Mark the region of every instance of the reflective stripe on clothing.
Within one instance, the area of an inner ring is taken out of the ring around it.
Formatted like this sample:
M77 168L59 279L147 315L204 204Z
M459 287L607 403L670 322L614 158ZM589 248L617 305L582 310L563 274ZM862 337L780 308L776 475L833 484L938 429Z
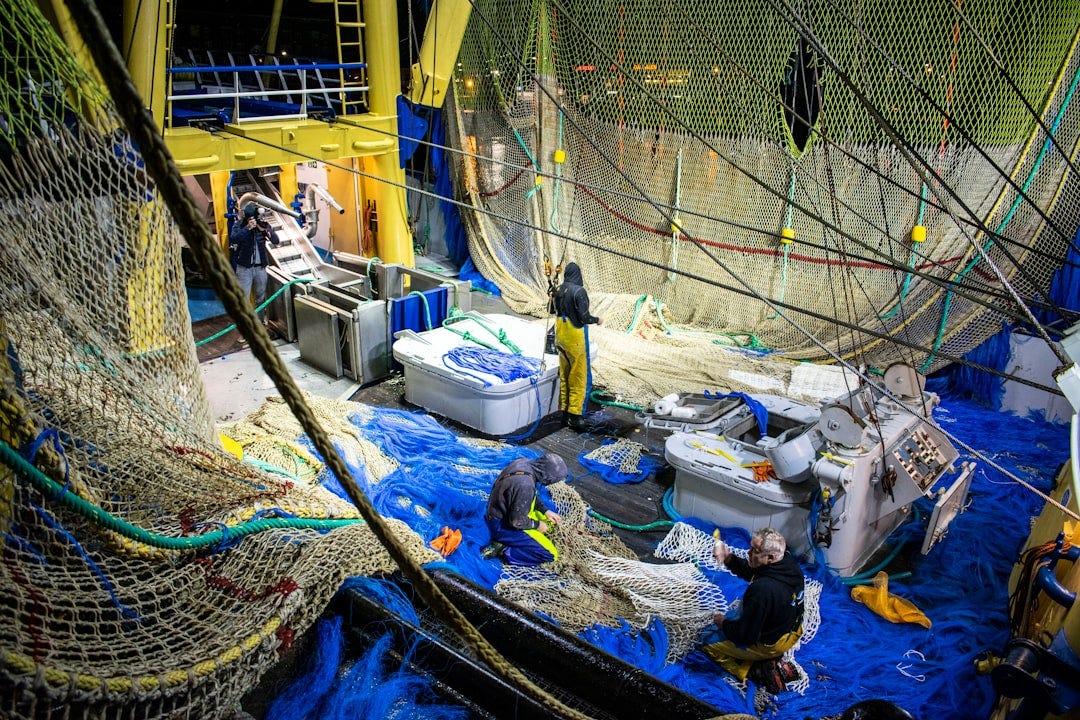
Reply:
M501 520L487 518L486 522L490 531L492 540L499 542L507 546L502 555L507 563L526 566L533 566L556 560L559 553L551 540L537 529L519 530L504 526ZM534 499L529 519L550 523L542 510L538 509Z

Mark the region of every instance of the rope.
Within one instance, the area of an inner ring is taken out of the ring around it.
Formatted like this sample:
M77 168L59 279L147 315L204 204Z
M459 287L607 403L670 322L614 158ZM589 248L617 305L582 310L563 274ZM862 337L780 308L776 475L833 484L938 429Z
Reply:
M296 278L287 282L270 296L261 304L256 307L256 312L260 312L278 297L289 286L299 283L308 283L313 281L308 278ZM196 341L195 346L199 347L219 338L237 328L235 323L227 326L216 333L200 341Z
M496 376L505 384L521 379L535 377L540 371L540 359L510 354L497 350L467 346L459 346L453 348L443 355L444 366L448 367L447 360L462 368ZM485 387L493 384L484 380Z
M658 520L642 525L632 525L623 523L599 514L590 508L585 512L590 516L595 518L613 527L625 530L637 532L646 532L674 526L674 522L670 520Z
M427 330L432 330L433 328L428 300L426 296L422 291L414 290L409 293L409 296L418 296L421 300L423 306Z
M93 522L124 537L149 546L169 550L189 551L216 546L250 535L274 529L310 529L325 531L361 522L356 518L338 519L285 518L262 519L231 526L194 537L175 537L156 534L122 520L65 488L26 460L6 442L0 440L0 460L28 480L46 497L58 501L66 507Z
M612 407L616 407L636 411L644 411L643 407L621 402L616 400L608 400L601 397L606 392L601 390L592 390L589 394L589 399L598 404Z
M1005 216L991 237L982 246L974 245L979 255L970 261L957 276L957 281L962 281L965 276L982 260L996 270L996 266L991 262L986 254L994 243L994 237L999 236L1020 206L1022 199L1028 199L1026 193L1034 179L1049 149L1052 138L1073 98L1080 80L1080 67L1078 67L1067 93L1050 128L1047 132L1047 137L1021 188L1017 188L1017 195ZM936 337L931 352L918 371L923 372L931 365L937 351L943 342L949 313L953 297L952 291L948 289ZM1070 364L1068 360L1046 334L1042 325L1033 316L1029 318L1036 331L1047 343L1059 361L1065 365ZM1005 287L1012 291L1011 285L1003 278L999 278ZM1022 267L1017 263L1018 270ZM1022 304L1023 309L1028 309Z
M318 451L326 461L374 534L427 604L442 617L487 664L544 707L571 718L588 718L585 714L567 706L537 686L515 667L508 663L449 600L394 535L384 518L377 513L348 470L346 463L336 451L330 438L312 412L298 387L274 350L268 334L243 296L237 279L200 213L192 202L160 132L145 108L144 102L133 82L96 6L89 0L72 0L69 9L87 40L87 46L104 77L117 111L142 154L146 169L202 269L210 279L218 296L234 318L252 350Z
M468 319L472 319L482 328L491 334L514 354L520 354L520 349L509 337L504 328L493 328L482 315L475 313L448 316L441 325L465 339L494 350L494 346L480 340L467 331L461 331L451 326L456 323Z

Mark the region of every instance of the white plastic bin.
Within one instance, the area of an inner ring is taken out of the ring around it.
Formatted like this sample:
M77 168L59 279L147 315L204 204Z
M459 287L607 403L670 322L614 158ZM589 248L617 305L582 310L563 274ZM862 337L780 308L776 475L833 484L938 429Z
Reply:
M467 317L454 323L453 327L500 349L505 349L485 326L505 331L506 337L521 350L521 355L541 359L540 371L536 376L505 382L496 375L471 369L460 369L443 359L455 347L470 345L482 347L445 327L419 333L404 331L397 333L393 345L393 357L403 365L406 387L405 396L407 401L492 436L503 436L528 427L558 407L558 355L543 353L545 327L509 315L491 314Z
M815 485L811 483L792 484L773 479L765 482L754 482L752 470L741 466L745 461L763 459L734 455L735 451L719 437L703 433L675 433L665 443L665 458L676 470L672 500L673 507L680 515L696 517L722 526L742 528L751 533L757 529L771 527L783 533L792 553L797 556L805 556L810 551L807 533L808 507ZM717 448L734 458L734 463L717 452Z

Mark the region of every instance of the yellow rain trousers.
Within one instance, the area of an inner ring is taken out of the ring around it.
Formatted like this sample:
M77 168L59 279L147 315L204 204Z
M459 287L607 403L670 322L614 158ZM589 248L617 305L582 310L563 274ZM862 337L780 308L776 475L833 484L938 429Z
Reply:
M580 416L584 414L591 385L591 372L588 348L588 326L577 328L565 317L561 316L556 319L556 343L560 360L560 388L559 409L574 415Z
M803 630L801 626L795 630L786 634L773 643L769 644L756 644L743 648L728 640L702 646L702 650L712 659L737 678L740 682L745 680L754 661L781 657L788 650L795 645L802 636Z

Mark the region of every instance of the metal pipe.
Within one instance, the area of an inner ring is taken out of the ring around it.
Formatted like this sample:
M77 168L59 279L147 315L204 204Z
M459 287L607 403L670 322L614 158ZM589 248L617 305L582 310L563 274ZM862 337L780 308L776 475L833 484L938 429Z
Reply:
M294 218L299 219L301 215L282 203L260 193L254 192L248 192L239 198L238 203L238 208L242 211L243 207L249 202L253 202L257 205L288 215Z
M316 183L309 183L306 188L305 195L307 202L307 209L302 212L306 223L305 232L306 236L309 240L315 237L318 227L318 211L315 204L315 194L323 198L333 209L337 210L339 214L344 214L345 210L333 197L330 193Z
M344 214L345 210L329 192L316 183L311 183L307 185L307 189L309 204L314 208L314 198L310 196L313 193L318 195L334 209L340 214Z
M1062 540L1060 536L1056 548L1048 555L1049 561L1040 567L1036 575L1036 586L1051 599L1066 609L1071 608L1078 594L1064 586L1056 577L1055 572L1056 564L1059 559L1065 559L1074 563L1080 556L1080 546L1072 546L1066 551L1062 551Z
M472 3L467 0L435 0L431 6L418 60L411 68L410 100L414 103L439 108L443 106L456 66L456 62L472 9Z

